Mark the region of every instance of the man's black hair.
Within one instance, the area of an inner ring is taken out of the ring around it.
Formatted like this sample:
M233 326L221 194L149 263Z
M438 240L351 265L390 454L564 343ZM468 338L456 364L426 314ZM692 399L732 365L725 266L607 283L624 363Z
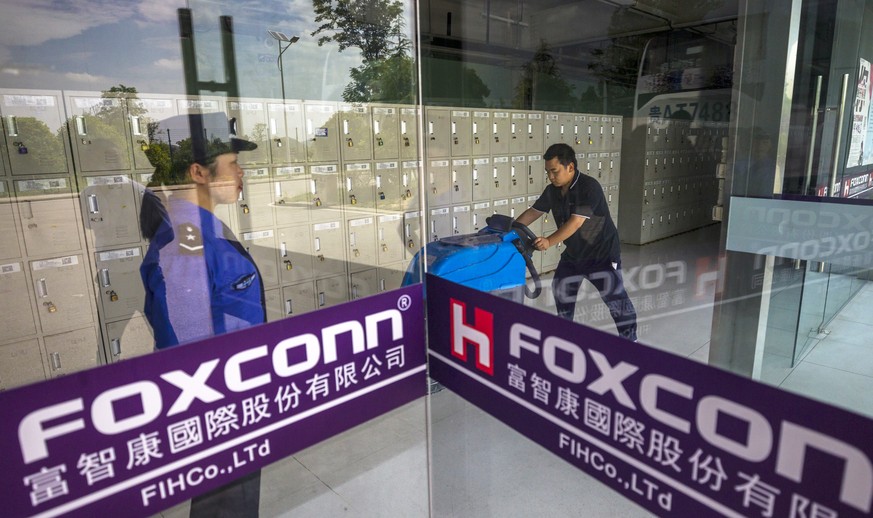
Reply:
M574 166L574 171L579 171L575 150L570 146L564 143L557 143L551 145L546 151L543 156L543 160L547 161L557 157L559 163L565 167L572 163Z

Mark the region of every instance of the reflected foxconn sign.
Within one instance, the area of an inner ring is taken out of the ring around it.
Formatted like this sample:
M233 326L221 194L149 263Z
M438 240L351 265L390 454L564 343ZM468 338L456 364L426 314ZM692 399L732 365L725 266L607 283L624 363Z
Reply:
M807 518L870 515L873 496L873 421L682 358L565 321L551 315L429 276L427 280L430 372L435 379L531 439L659 516L749 516Z
M0 394L0 447L2 458L3 516L109 516L124 508L125 516L147 516L220 486L415 399L426 393L421 286L414 286L295 318L276 322Z

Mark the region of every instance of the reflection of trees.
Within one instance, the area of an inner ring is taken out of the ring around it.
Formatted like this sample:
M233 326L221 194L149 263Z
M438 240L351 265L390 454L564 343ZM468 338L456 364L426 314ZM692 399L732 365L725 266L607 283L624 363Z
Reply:
M350 69L351 82L344 88L343 97L346 102L412 102L414 98L414 64L410 54L411 42L404 33L403 3L395 0L312 0L316 16L315 21L321 24L311 35L319 35L318 44L322 45L331 41L337 42L340 52L353 46L361 50L362 65Z
M46 123L34 117L17 117L16 122L19 135L27 135L27 140L22 142L25 147L40 151L36 153L30 153L38 165L36 170L41 171L59 172L66 170L65 155L63 141L64 133L61 128L55 135ZM14 141L15 137L7 137L14 146L9 149L9 153L17 153Z
M541 41L540 45L533 57L528 63L524 64L522 78L516 87L513 99L513 108L520 109L560 110L568 111L574 103L573 86L564 79L554 57L545 41Z

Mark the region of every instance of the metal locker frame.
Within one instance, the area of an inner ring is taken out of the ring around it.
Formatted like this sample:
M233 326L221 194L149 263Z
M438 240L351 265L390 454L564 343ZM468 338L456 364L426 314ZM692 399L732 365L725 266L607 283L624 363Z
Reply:
M312 262L313 258L312 249L312 227L308 224L277 228L278 267L282 286L314 278L315 274Z
M239 162L242 168L271 164L271 159L267 111L266 106L267 100L258 98L228 98L227 103L227 115L229 119L236 119L235 129L237 137L255 143L258 147L253 150L244 152L239 154Z
M371 105L373 153L375 161L399 160L400 156L400 122L399 107L392 105Z
M272 184L269 168L265 167L244 169L243 181L243 188L235 205L236 213L236 218L239 223L239 229L243 231L258 230L273 226L275 222L273 214L273 195L274 188Z
M280 282L279 269L277 258L278 253L277 251L276 234L274 229L270 229L244 232L240 234L240 242L253 259L261 275L264 288L272 288L278 286Z
M306 148L306 133L302 102L298 101L288 101L286 102L267 102L268 116L268 128L270 135L271 163L276 164L305 163L307 159Z
M89 274L82 255L70 255L70 256L34 261L30 261L30 271L37 304L37 311L41 331L45 334L55 334L94 322L93 295L89 288Z
M18 340L37 334L38 321L30 294L30 283L23 263L19 261L0 264L0 312L3 332L1 341Z
M338 114L336 104L323 102L304 102L303 106L306 137L307 162L335 162L340 160L339 142L337 118Z
M42 348L36 338L0 345L0 390L6 390L46 379L45 364Z
M145 291L141 280L140 269L143 259L142 251L139 246L129 248L99 252L95 252L96 286L103 322L110 322L131 318L134 314L143 310L143 302L145 298Z
M368 161L373 159L373 128L370 110L368 106L361 104L341 104L338 108L338 119L341 156L342 161Z
M111 362L119 361L142 355L149 354L154 351L154 339L152 329L145 317L138 316L131 318L108 323L104 325L105 346L107 355Z
M139 214L135 199L137 195L130 179L125 173L107 176L89 176L78 179L84 184L80 195L82 215L88 241L96 250L139 243L141 238L139 223Z
M351 218L346 221L346 235L348 266L350 273L376 267L378 263L376 235L376 221L375 214L363 217Z
M149 125L156 123L177 115L177 104L172 97L153 94L126 94L127 111L129 130L129 143L133 156L133 169L138 170L146 170L153 171L154 167L145 154L145 150L149 147L150 142L149 135Z
M72 171L72 153L69 147L68 133L63 111L63 99L62 92L56 91L0 89L0 117L2 121L3 135L8 155L10 173L15 176L26 175L68 174ZM55 144L50 148L33 147L35 143L42 143L47 136Z
M277 226L289 225L309 221L311 204L311 181L306 171L306 167L302 165L276 167L273 171L272 184L274 217Z
M24 180L20 179L15 181L16 201L27 255L33 257L54 255L81 250L82 244L80 237L82 233L77 204L73 199L73 179L68 176L58 178L43 178L32 180Z

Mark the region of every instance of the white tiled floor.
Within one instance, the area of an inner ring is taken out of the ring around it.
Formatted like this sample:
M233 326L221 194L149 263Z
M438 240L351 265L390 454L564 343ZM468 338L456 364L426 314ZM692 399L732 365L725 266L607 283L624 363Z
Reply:
M295 516L415 517L428 515L430 504L436 517L574 517L578 516L617 517L650 516L645 511L445 389L262 470L261 517ZM714 285L706 280L718 254L719 227L715 225L641 247L627 246L623 248L623 266L639 316L641 343L706 363L708 356ZM767 351L763 377L769 383L873 417L873 321L866 316L873 305L873 286L867 285L829 326L830 333L824 340L813 340L796 367L790 367L790 350ZM615 333L614 327L595 292L588 290L577 308L577 321ZM774 298L773 328L791 334L790 324L780 328L778 310L784 310L786 323L791 321L790 304L781 309ZM539 300L528 304L553 313L550 293L545 289ZM163 514L176 517L188 516L185 504Z

